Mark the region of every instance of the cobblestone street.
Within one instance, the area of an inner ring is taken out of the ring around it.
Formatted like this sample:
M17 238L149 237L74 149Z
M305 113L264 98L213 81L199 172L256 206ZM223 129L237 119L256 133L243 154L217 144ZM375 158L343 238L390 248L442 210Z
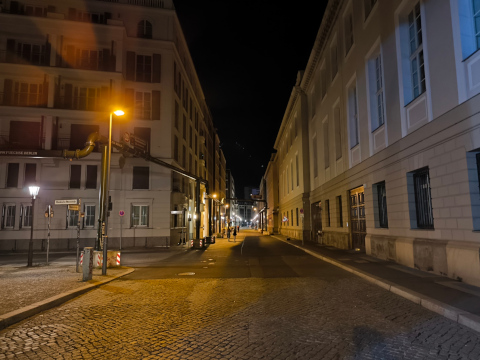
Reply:
M152 280L117 280L54 309L43 313L0 332L0 358L33 359L480 359L480 334L466 328L332 266L337 280L299 277L280 278L201 279L191 278Z

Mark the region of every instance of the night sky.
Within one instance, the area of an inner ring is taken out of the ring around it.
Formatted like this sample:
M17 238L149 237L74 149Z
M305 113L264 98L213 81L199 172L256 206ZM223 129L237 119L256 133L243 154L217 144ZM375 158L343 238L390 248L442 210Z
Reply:
M298 71L305 69L318 31L327 1L300 0L292 3L259 0L251 2L236 2L224 0L174 0L177 13L216 128L218 132L227 163L233 174L237 195L242 198L244 186L258 187L272 153L274 144Z

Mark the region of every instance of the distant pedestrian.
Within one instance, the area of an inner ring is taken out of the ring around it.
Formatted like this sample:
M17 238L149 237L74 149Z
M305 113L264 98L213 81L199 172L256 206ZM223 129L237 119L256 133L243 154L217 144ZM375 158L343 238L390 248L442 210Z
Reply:
M227 238L229 242L230 240L231 229L229 226L227 229Z
M239 234L240 226L241 225L238 225L237 227L237 231Z
M237 229L235 226L233 232L234 242L236 242Z

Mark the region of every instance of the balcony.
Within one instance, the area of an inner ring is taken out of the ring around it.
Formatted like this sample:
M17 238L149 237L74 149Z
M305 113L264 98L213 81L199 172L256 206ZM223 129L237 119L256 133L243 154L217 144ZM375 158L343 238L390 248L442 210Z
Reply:
M55 105L55 109L79 110L90 111L104 111L106 108L106 103L101 99L97 97L83 96L74 96L70 97L62 96L56 98Z
M2 92L0 95L0 105L5 106L33 107L40 108L47 108L47 101L43 94L43 93L14 92Z
M7 63L28 65L49 66L50 52L46 50L45 46L35 45L28 51L14 52L3 50L0 51L0 63Z
M15 131L13 135L7 132L7 133L2 132L0 135L0 150L42 150L46 138L40 138L38 133L31 132L26 134L26 136L22 138Z

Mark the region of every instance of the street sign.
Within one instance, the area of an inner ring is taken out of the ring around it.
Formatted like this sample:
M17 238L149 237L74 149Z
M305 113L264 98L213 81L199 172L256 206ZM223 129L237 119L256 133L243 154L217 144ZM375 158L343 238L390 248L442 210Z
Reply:
M75 211L79 211L80 209L80 205L68 205L68 210Z
M119 216L123 217L125 214L126 213L122 210L119 211Z
M183 214L183 211L179 210L175 210L171 211L171 214Z
M304 213L304 209L302 207L300 210L300 214L303 214Z
M55 205L75 205L79 202L78 201L77 199L71 199L65 200L61 199L63 200L55 200Z

